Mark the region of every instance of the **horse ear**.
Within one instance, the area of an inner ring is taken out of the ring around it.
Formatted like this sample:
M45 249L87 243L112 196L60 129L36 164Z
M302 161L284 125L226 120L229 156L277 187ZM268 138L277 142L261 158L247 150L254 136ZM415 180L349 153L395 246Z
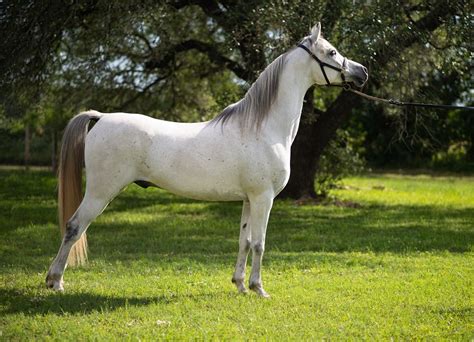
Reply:
M314 43L315 43L319 40L321 33L321 24L322 23L318 22L312 27L311 32L311 38Z

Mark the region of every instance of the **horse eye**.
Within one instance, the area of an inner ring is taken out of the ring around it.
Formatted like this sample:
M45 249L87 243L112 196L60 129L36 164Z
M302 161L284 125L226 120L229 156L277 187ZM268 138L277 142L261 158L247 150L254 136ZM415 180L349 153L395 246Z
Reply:
M337 50L331 50L330 52L330 56L335 56L337 52L335 51Z

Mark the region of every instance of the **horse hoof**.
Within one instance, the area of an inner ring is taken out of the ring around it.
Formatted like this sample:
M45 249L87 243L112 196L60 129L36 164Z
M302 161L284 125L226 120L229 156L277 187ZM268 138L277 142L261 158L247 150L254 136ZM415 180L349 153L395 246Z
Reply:
M238 293L243 294L248 294L248 291L246 287L242 285L241 287L237 287Z
M254 289L254 290L257 294L258 295L263 298L270 298L270 295L262 288L258 288L260 289Z
M244 280L237 280L233 278L232 281L236 286L239 293L246 294L248 293L248 291L244 284Z
M270 295L265 291L261 285L250 285L250 289L253 291L259 296L263 298L270 298Z

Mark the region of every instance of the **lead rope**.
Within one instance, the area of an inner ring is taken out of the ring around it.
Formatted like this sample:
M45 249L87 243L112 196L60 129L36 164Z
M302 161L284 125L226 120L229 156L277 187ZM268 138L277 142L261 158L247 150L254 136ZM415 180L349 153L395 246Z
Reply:
M360 91L351 88L349 84L345 84L342 86L344 90L349 91L357 95L372 101L385 103L387 104L399 106L425 107L428 108L451 109L456 109L470 111L474 111L474 107L468 106L447 105L433 104L428 104L413 102L404 102L393 99L389 99L381 98L366 94Z

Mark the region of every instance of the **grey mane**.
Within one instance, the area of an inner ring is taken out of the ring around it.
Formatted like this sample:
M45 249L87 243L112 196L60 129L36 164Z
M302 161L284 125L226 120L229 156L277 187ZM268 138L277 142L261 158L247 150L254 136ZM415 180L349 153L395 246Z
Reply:
M271 107L278 93L280 77L287 58L288 52L277 58L262 72L258 78L252 85L243 98L238 102L228 106L210 122L215 124L220 123L224 125L230 118L235 117L239 120L242 128L255 125L258 130L265 119L268 115Z

